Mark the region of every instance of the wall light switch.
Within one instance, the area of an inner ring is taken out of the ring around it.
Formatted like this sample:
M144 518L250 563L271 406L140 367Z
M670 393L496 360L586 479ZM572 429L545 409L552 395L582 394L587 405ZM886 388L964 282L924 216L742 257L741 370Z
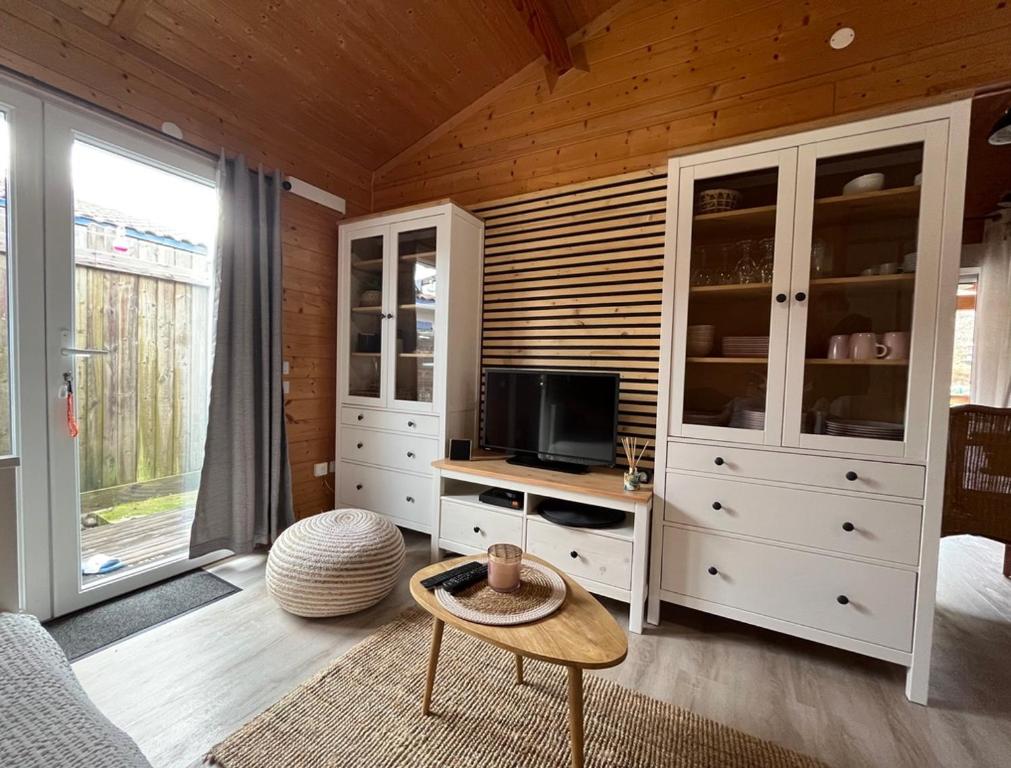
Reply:
M314 464L313 469L313 475L316 477L322 477L327 474L328 466L327 462L322 462Z
M288 360L284 360L282 363L282 375L289 375L290 371L290 365Z
M282 390L283 394L288 394L290 390L290 383L287 381L283 381L282 384Z
M329 463L329 471L330 473L334 473L336 468L336 462L332 459Z

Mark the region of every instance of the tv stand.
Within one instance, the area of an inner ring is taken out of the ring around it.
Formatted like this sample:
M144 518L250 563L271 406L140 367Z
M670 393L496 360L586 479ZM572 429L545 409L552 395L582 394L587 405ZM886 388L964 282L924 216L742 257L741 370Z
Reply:
M435 522L432 540L432 559L438 561L445 551L468 555L485 553L492 543L512 543L550 563L591 592L629 603L629 631L642 632L647 585L650 520L653 496L652 485L636 491L624 491L622 469L591 467L581 474L530 468L502 459L479 461L438 460L432 463L435 475ZM606 528L583 528L558 525L544 518L537 510L543 501L592 505L622 512L624 520ZM480 502L480 494L493 486L518 493L519 509L494 506Z
M590 468L586 465L560 461L544 460L532 454L518 454L507 459L506 462L513 465L555 471L563 472L571 474L585 474Z

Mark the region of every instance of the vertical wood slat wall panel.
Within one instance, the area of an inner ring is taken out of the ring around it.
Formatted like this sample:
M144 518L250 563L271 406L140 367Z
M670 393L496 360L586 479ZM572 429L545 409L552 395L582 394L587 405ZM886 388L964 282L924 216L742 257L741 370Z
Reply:
M613 371L621 374L618 435L654 440L657 392L667 172L662 168L475 206L472 211L486 222L483 299L482 368L505 366ZM642 463L651 468L653 455L652 444ZM617 450L619 464L624 461L620 440Z

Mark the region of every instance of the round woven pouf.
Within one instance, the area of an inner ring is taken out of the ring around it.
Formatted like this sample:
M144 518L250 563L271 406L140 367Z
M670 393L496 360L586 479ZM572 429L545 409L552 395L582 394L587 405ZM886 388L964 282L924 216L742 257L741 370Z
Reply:
M372 512L359 509L342 509L316 515L297 522L283 532L270 549L266 569L267 590L283 609L295 615L306 617L323 617L349 614L371 607L388 595L395 585L405 561L405 546L401 532L389 521Z

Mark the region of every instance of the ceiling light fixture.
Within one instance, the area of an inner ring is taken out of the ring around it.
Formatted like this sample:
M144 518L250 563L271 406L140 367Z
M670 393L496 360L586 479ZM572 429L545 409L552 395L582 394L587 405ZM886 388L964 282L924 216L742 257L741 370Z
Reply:
M855 31L849 27L844 27L835 31L832 35L829 42L831 47L836 50L840 50L849 46L855 40Z
M996 146L1011 144L1011 106L1004 113L996 122L990 132L988 140L989 144Z

